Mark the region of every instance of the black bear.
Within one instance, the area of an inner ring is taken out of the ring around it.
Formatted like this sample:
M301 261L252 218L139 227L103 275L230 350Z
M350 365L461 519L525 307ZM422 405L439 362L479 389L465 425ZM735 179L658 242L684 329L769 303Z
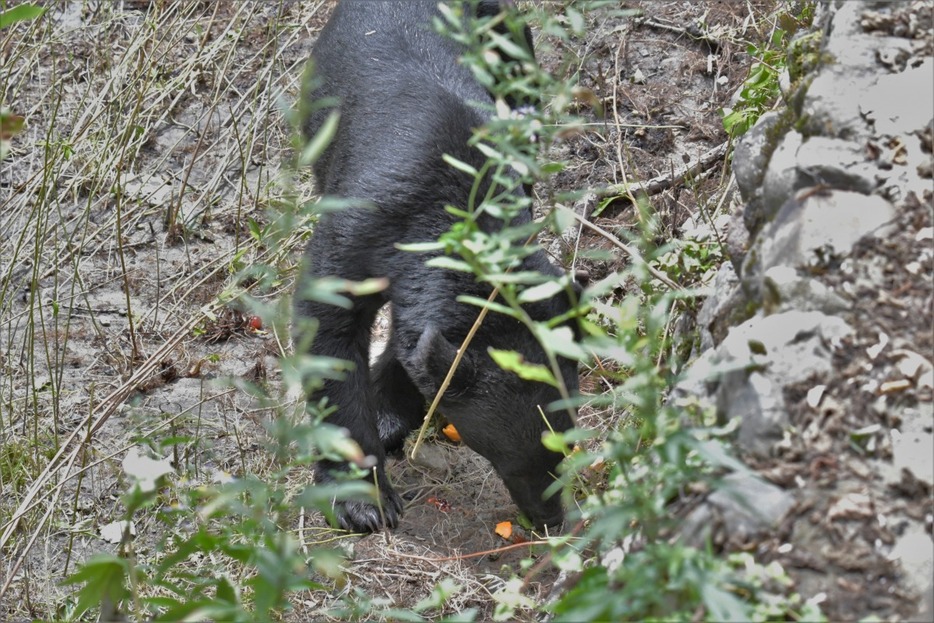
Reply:
M303 97L312 102L331 97L341 115L333 141L313 166L320 194L360 200L370 204L321 215L309 244L294 301L297 344L302 342L301 318L318 319L311 353L350 361L354 365L342 381L328 381L312 399L324 398L335 408L326 421L346 428L367 455L374 457L381 504L348 501L335 508L341 527L362 533L397 526L403 504L383 472L386 453L399 449L407 434L422 423L428 401L434 397L479 310L455 300L464 293L486 298L492 290L467 273L427 267L426 255L402 251L396 245L435 240L456 221L444 206L466 206L474 179L442 162L445 153L480 169L486 158L467 142L492 114L492 97L458 61L462 47L432 30L431 20L438 14L437 0L389 2L343 0L337 6L312 50L317 86ZM540 436L550 427L561 432L573 426L568 408L548 409L561 397L554 387L524 380L500 368L488 355L488 348L517 351L530 363L547 364L545 353L529 330L513 318L491 312L480 327L439 407L442 414L455 425L465 443L490 461L521 510L539 526L556 526L564 520L559 496L542 497L562 456L543 447ZM383 277L389 284L381 293L352 297L350 310L302 297L302 280L330 275L355 281ZM368 363L371 328L378 311L386 302L391 302L391 333L386 348L371 369ZM547 320L569 312L574 291L568 291L524 307L534 320ZM563 275L538 248L519 268L556 276ZM572 394L579 390L576 362L560 359L563 381ZM331 109L325 107L310 114L302 128L306 136L314 136ZM326 461L316 469L317 482L328 482L344 465ZM482 16L499 11L499 2L466 3L464 10ZM487 232L503 223L489 216L479 220ZM530 222L530 212L513 222Z

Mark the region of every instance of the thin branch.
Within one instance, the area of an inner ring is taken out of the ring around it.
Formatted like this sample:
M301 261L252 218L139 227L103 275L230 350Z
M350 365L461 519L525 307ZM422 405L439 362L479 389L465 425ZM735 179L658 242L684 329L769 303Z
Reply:
M652 196L674 186L681 184L685 179L696 177L724 158L727 152L728 142L725 142L703 153L700 157L674 169L666 175L660 175L645 181L629 183L615 184L596 191L597 197L626 196L632 199L639 195Z

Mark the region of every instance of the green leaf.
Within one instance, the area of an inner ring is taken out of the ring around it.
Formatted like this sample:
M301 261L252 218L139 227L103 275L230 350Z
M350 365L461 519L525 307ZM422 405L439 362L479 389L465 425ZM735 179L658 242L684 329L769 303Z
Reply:
M568 452L568 445L563 434L549 431L542 434L542 443L549 451L565 454Z
M129 572L129 564L127 560L110 554L101 554L91 558L80 567L78 571L63 581L64 584L85 584L78 592L78 599L75 609L76 617L103 603L107 603L116 606L130 596L125 580Z
M472 272L472 268L467 262L446 256L438 256L427 261L425 265L436 268L442 268L464 272Z
M46 9L30 3L25 3L16 6L4 11L0 12L0 28L4 28L20 21L36 19L44 14Z
M558 280L552 280L524 290L517 296L520 303L527 303L544 300L552 297L564 290L564 286L562 282Z
M236 586L232 583L228 577L224 576L218 580L217 584L216 595L218 600L226 602L230 604L240 604L239 592Z
M433 242L402 243L398 243L394 246L399 249L408 252L420 253L441 250L445 247L443 243L431 241Z
M478 615L478 609L471 607L446 617L440 620L439 623L473 623L476 619Z
M302 166L306 166L317 161L323 152L330 143L334 136L338 127L340 116L339 111L333 110L329 115L317 133L308 142L302 151L299 162Z
M745 604L733 594L713 584L704 584L701 590L703 602L707 608L709 620L720 621L746 621L750 620L749 612Z
M474 177L479 176L479 171L471 165L448 154L443 154L442 157L445 162L450 166L456 169Z
M576 360L586 360L589 354L579 345L575 339L572 329L566 326L560 326L552 329L541 323L534 324L534 331L540 343L547 348L556 353L569 359Z
M208 620L227 621L244 620L244 613L241 608L212 599L199 599L191 601L180 601L177 606L169 609L154 620L158 622L177 622L181 621L192 622Z
M380 616L381 620L392 621L397 621L409 623L423 623L426 619L412 611L403 609L389 608L390 609L380 610Z
M499 350L490 348L488 351L490 355L499 366L505 370L515 373L522 379L527 380L546 383L554 387L559 387L551 371L545 365L527 363L521 355L514 351Z
M529 53L523 48L517 45L504 36L494 31L490 31L489 35L492 41L507 55L518 60L529 60Z

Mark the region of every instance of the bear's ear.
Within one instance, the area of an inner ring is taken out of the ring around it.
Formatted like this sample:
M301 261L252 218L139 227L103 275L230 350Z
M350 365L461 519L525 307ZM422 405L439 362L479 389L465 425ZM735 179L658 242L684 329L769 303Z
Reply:
M405 358L404 366L415 384L426 397L431 397L437 392L444 380L457 354L457 347L446 339L435 325L428 324L411 355ZM472 357L466 356L461 359L448 391L453 395L464 391L474 375Z

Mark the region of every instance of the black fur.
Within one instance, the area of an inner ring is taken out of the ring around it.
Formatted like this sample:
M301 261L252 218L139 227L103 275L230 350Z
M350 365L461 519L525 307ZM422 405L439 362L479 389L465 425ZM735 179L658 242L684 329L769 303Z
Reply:
M312 51L320 86L306 98L338 98L341 117L335 139L313 168L321 194L364 200L372 205L323 215L305 254L305 276L337 276L355 281L378 277L388 278L389 288L378 294L353 298L351 311L301 298L301 279L294 303L296 317L318 318L319 327L310 352L351 361L355 365L344 381L328 381L321 392L336 409L327 421L347 428L364 452L376 458L382 509L367 503L347 503L336 509L342 526L357 532L396 526L403 504L387 480L383 468L386 452L398 449L409 432L421 424L427 407L447 372L456 351L476 318L479 308L455 302L462 293L486 298L491 290L466 273L425 267L426 255L400 251L396 244L431 241L450 228L455 219L443 209L446 204L465 206L473 179L442 162L445 153L481 168L485 157L467 145L472 130L485 123L490 113L474 103L492 101L490 96L458 62L459 46L434 32L430 24L437 0L392 2L344 1L338 5ZM546 363L545 355L533 336L516 320L491 312L479 330L441 404L441 411L457 428L466 443L491 461L520 508L539 525L559 525L563 517L559 496L542 499L561 456L542 447L541 436L546 429L539 404L555 430L567 430L572 424L567 410L547 411L547 406L560 398L557 390L540 383L527 382L499 368L487 354L488 347L519 351L529 362ZM387 301L392 303L392 332L386 349L371 370L368 365L370 331L378 309ZM565 313L570 305L566 294L528 306L530 316L541 321ZM540 249L524 261L522 269L560 275ZM562 359L563 380L573 393L578 389L576 363ZM313 137L330 110L313 112L303 130ZM328 462L318 467L317 481L327 481L344 466ZM475 9L485 16L500 3L486 0ZM489 216L480 225L489 230L502 224ZM531 214L523 214L518 222L529 222Z

